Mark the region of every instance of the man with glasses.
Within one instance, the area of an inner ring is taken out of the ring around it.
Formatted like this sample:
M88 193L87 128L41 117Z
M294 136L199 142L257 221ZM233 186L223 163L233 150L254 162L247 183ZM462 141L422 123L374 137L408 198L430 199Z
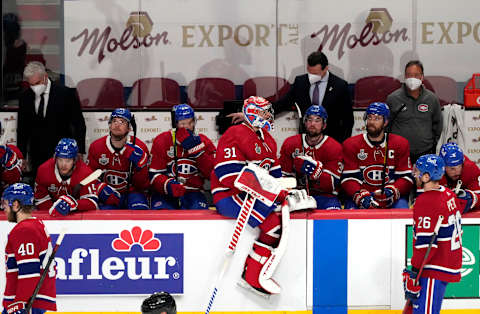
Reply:
M343 168L342 157L342 147L336 140L329 136L324 134L327 123L328 116L324 107L319 105L312 105L306 111L303 121L306 133L294 135L286 139L281 147L280 158L280 162L283 174L287 176L292 176L297 177L298 185L306 189L309 194L314 197L317 203L317 208L324 209L341 209L341 204L338 198L338 192L340 180L340 176Z
M118 209L119 207L125 209L149 209L148 201L145 193L149 186L148 168L149 154L148 149L145 143L139 139L129 135L133 117L130 111L124 108L119 108L112 111L109 121L109 134L95 141L90 145L87 163L92 170L103 169L103 179L102 181L114 188L122 195L119 206L108 204L100 204L100 209Z
M393 133L400 135L408 140L410 144L410 156L413 163L417 160L419 156L430 153L435 153L436 146L441 134L443 126L443 122L439 100L435 94L424 87L422 84L424 77L424 70L423 65L419 60L414 60L407 63L405 67L405 81L402 87L392 93L388 96L386 101L392 112L392 124L391 129Z
M343 145L344 168L341 181L341 185L347 197L344 208L357 208L361 209L378 208L408 208L408 195L413 185L413 180L411 170L409 142L399 135L386 133L385 128L389 122L390 111L388 106L384 103L371 103L367 109L364 117L366 125L367 133L357 135L346 140Z

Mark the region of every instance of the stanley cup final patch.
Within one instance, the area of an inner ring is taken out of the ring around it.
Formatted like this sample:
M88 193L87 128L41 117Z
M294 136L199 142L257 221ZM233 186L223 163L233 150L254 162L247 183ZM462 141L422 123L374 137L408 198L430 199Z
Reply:
M368 156L368 154L363 150L365 149L360 149L360 151L357 155L358 159L361 160L365 160Z
M417 110L421 112L428 112L429 108L428 104L420 104L417 106Z

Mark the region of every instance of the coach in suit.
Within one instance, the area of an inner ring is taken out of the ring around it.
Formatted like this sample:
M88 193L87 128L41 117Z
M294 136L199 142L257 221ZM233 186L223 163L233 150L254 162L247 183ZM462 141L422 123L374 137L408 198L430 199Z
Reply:
M354 121L351 97L348 90L348 85L346 81L336 76L328 71L328 60L324 53L319 51L315 51L308 56L307 63L307 74L297 76L288 93L278 101L273 103L275 114L291 109L297 103L303 115L307 108L314 104L322 105L326 110L328 114L327 126L324 133L332 137L341 143L346 139L351 136L352 129ZM300 121L301 130L304 124Z
M77 142L79 146L79 152L85 154L85 140L86 128L79 101L75 91L66 87L52 83L48 77L45 67L42 63L34 61L27 64L24 70L24 78L30 84L30 88L21 95L19 103L17 134L17 142L18 146L24 155L29 160L31 169L35 178L38 166L53 156L55 148L61 138L74 138Z

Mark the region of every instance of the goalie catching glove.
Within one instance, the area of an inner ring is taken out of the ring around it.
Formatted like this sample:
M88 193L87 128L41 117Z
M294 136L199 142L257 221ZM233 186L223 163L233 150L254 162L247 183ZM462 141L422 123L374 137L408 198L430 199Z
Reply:
M200 136L194 134L192 131L185 128L178 128L176 132L176 139L187 152L189 157L196 158L200 156L204 152L205 148L205 144L201 140Z
M304 175L308 175L311 180L317 180L319 179L322 172L323 164L319 161L314 160L314 159L309 156L296 156L294 160L294 166L297 173L300 173Z

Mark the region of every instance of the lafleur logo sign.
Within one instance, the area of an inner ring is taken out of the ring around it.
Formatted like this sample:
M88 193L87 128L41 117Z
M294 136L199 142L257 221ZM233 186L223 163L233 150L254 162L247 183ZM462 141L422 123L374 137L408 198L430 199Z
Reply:
M150 229L143 230L137 226L129 230L125 229L118 234L67 234L55 258L57 270L57 294L75 295L84 294L149 294L153 291L167 291L171 293L183 293L183 269L184 243L183 234L154 234ZM51 236L55 242L56 236Z
M393 20L386 8L372 8L369 13L365 21L365 25L357 35L350 32L352 27L352 23L346 23L342 28L338 23L332 26L326 25L322 26L318 31L311 34L310 38L318 38L321 40L319 50L326 49L333 51L337 48L337 56L340 60L345 53L345 46L351 50L358 46L365 47L371 45L376 46L382 43L385 44L401 41L405 42L409 39L407 35L407 29L403 28L396 30L391 29Z

